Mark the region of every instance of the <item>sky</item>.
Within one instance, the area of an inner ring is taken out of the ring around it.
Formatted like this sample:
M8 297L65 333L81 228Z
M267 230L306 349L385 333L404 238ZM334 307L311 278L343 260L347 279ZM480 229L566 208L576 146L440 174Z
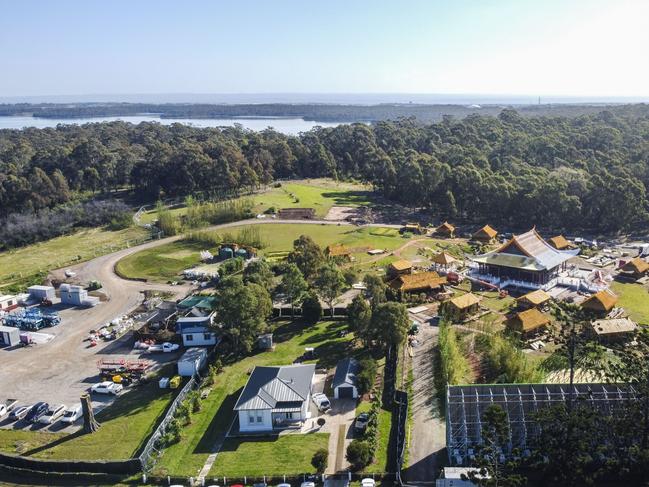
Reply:
M493 94L598 97L649 97L649 0L421 0L322 0L317 2L288 0L174 1L2 0L0 7L0 97L51 95L186 93L386 93Z

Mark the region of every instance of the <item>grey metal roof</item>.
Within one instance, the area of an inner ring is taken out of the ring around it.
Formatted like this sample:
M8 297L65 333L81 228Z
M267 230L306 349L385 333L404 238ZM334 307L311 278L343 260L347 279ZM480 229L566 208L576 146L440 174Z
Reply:
M356 377L360 369L359 363L354 359L349 357L340 361L337 365L332 386L335 388L342 385L356 386Z
M303 402L308 398L311 388L312 379L315 371L315 363L305 365L277 366L258 366L254 368L233 410L249 410L268 409L280 411L293 410L300 408Z
M472 260L479 263L490 264L535 271L548 270L556 267L579 253L579 249L561 251L554 248L548 243L533 229L525 233L516 235L500 248L491 252L474 257ZM507 252L511 247L514 252Z

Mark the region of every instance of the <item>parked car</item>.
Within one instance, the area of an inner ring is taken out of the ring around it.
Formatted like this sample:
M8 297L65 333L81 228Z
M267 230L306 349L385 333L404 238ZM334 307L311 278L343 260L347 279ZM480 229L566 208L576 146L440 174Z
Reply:
M166 343L152 345L146 350L150 353L155 353L162 352L167 353L175 351L179 349L179 345L170 343L168 342L164 342Z
M111 381L105 381L100 383L96 384L91 387L91 392L96 393L117 395L121 391L123 390L123 385L115 383Z
M325 394L321 393L313 394L312 399L314 403L318 408L321 412L325 412L332 408L329 400Z
M66 406L63 404L59 404L61 405L56 405L50 406L46 412L39 418L39 422L43 424L51 424L55 422L62 416L63 416L66 410Z
M374 479L370 478L365 478L361 480L361 487L375 487L376 483Z
M33 405L24 405L26 406L21 406L14 409L10 414L10 418L16 420L20 420L24 418L29 412L31 409Z
M369 419L369 414L367 413L360 413L355 420L354 424L354 428L357 433L364 433L367 427Z
M38 402L33 405L27 414L24 418L26 422L36 423L39 419L42 416L46 413L49 407L49 404L44 402Z
M66 410L61 419L62 422L71 424L77 421L82 415L82 408L80 404L71 407Z
M0 405L0 419L8 415L17 404L17 400L13 399L8 399L5 403L1 404Z
M301 487L315 487L315 483L310 481L306 481L301 483Z

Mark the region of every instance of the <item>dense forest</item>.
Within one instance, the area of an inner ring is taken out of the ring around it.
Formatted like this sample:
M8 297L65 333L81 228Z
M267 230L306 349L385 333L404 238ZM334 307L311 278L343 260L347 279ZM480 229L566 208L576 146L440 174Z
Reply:
M284 178L313 177L353 178L371 183L386 199L431 211L440 218L522 228L534 224L560 229L584 229L607 233L644 230L647 224L649 173L649 106L638 105L575 117L524 117L513 110L504 110L498 117L470 116L460 120L447 117L439 123L422 124L413 119L312 129L295 138L270 130L255 132L238 127L220 128L196 128L179 124L165 126L155 123L130 124L122 122L59 126L53 129L0 130L0 219L12 213L44 210L95 193L130 187L141 200L154 201L159 198L192 194L221 198Z
M302 118L308 121L349 123L358 122L373 122L413 117L422 122L439 122L446 116L461 118L474 114L498 116L505 106L492 104L477 106L406 103L390 103L366 105L352 104L297 104L275 103L234 104L173 103L163 104L137 103L78 103L76 104L0 104L0 115L22 115L27 114L43 118L78 118L158 114L163 118L216 118L251 117L283 117ZM544 104L542 105L522 105L515 108L524 116L567 116L572 117L596 113L603 109L599 105ZM620 110L619 106L610 109ZM629 110L628 106L622 110Z

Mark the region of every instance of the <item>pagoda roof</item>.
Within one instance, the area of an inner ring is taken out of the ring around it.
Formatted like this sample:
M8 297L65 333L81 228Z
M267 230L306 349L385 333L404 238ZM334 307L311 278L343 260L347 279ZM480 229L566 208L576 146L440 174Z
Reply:
M540 271L552 269L578 254L579 249L561 251L556 249L542 238L534 228L527 232L513 237L496 250L472 258L474 262L534 271Z

